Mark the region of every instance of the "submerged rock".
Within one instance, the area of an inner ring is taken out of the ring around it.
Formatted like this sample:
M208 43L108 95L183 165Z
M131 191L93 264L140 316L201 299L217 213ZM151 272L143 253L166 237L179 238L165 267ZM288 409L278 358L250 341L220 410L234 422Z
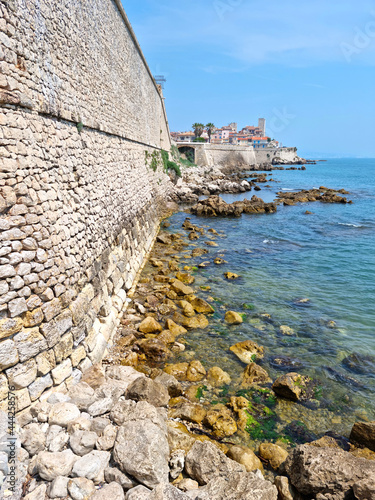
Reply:
M219 367L214 367L210 368L207 374L207 379L208 383L214 387L222 387L223 385L227 385L231 383L231 378L228 373L224 371Z
M255 363L253 362L246 367L244 371L242 380L241 387L249 387L255 384L269 383L271 380L267 371Z
M276 379L272 387L272 388L277 395L294 401L305 399L309 396L309 387L313 381L309 377L301 375L295 372L291 372Z
M230 351L231 351L243 362L247 364L253 362L257 359L262 359L264 356L264 348L261 346L250 340L246 340L238 343L230 347Z
M356 353L352 353L344 359L342 363L346 368L355 373L367 375L375 375L375 356L367 355Z
M239 313L232 311L227 311L225 315L225 321L230 324L234 324L235 325L243 323L243 319Z
M351 431L350 437L350 441L363 445L370 449L370 450L375 451L375 421L370 422L356 422L353 427Z

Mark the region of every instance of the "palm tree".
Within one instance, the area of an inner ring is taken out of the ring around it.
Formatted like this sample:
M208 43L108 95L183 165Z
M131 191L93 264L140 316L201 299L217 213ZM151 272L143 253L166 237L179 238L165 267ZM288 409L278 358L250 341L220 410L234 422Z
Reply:
M206 124L206 129L209 139L209 144L211 141L211 137L212 133L215 129L216 128L214 124L210 122L211 123Z
M194 128L195 137L197 138L201 137L202 134L204 130L204 125L201 123L194 123L192 126L193 130Z

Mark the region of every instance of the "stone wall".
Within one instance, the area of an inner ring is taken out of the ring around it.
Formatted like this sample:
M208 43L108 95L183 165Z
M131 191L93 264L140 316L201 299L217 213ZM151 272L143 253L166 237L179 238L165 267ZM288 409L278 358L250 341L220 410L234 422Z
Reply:
M204 143L198 144L184 143L180 143L177 145L181 148L190 147L195 150L195 163L199 166L220 166L231 167L252 166L257 163L253 147L251 146L244 146L220 145Z
M158 230L159 206L171 185L160 161L160 148L170 149L170 138L163 101L125 15L116 0L65 0L61 2L49 0L0 0L0 126L0 409L6 409L8 388L13 387L16 393L18 411L24 410L53 387L62 390L79 379L83 371L102 358L116 328L130 289ZM156 171L150 168L150 157L159 159Z
M298 153L296 148L290 148L285 147L281 148L268 148L256 150L255 151L256 162L259 164L266 163L272 163L272 159L273 160L277 158L283 161L293 163L299 161Z

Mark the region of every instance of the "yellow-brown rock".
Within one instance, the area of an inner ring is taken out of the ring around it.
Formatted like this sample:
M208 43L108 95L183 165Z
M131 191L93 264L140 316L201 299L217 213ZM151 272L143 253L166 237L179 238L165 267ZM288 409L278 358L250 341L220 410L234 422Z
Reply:
M168 441L171 453L178 449L183 449L186 453L189 451L196 441L209 441L222 451L223 453L227 453L228 449L226 445L215 440L211 440L208 436L204 435L197 435L189 432L185 425L181 422L171 420L167 420Z
M250 363L245 369L243 373L243 379L240 387L247 387L251 386L255 384L272 382L266 370L261 367L255 363Z
M259 448L259 454L261 458L268 461L272 468L276 470L280 467L282 463L284 463L288 456L288 452L284 449L277 445L272 443L262 443Z
M258 345L250 340L245 340L247 341L240 342L230 347L230 350L243 362L247 364L251 363L257 359L262 359L264 356L264 348Z
M199 389L202 386L198 385L194 385L196 384L189 386L188 388L184 390L183 395L184 397L190 401L194 402L198 402L199 401L199 397L197 397Z
M173 406L169 409L168 414L169 418L179 418L191 422L200 424L204 419L206 415L206 411L203 406L197 403L193 403L182 397L174 398L173 402Z
M208 314L214 313L214 311L213 307L209 304L205 300L198 297L196 297L190 302L192 306L197 313Z
M262 463L260 460L251 449L243 446L236 445L234 446L230 446L228 452L228 457L243 465L246 469L247 473L258 469L262 471L263 467Z
M169 330L163 330L156 338L166 344L170 344L175 342L175 335Z
M158 333L163 331L162 327L154 318L150 317L146 317L140 324L139 327L139 331L143 333Z
M186 375L187 380L191 382L195 382L200 381L205 378L206 374L206 370L205 369L199 360L194 360L189 363L189 364Z
M180 313L176 312L173 316L173 320L178 323L181 323L184 327L189 328L199 328L203 329L207 327L209 323L205 315L197 315L189 318L180 314Z
M178 272L176 275L176 278L183 283L189 285L195 282L195 277L194 277L187 273Z
M171 261L168 262L168 267L170 271L174 272L179 270L179 269L178 265L176 261L171 260Z
M167 364L164 369L165 372L169 374L174 376L177 380L182 381L186 381L186 377L189 364L187 362L183 362L181 363L171 364Z
M239 275L236 274L231 272L227 272L225 273L224 274L225 278L231 280L233 280L239 278Z
M230 409L223 404L219 403L212 407L207 413L204 423L212 428L215 423L220 417L231 417L232 415Z
M28 311L25 313L24 322L24 326L27 327L32 327L40 324L43 320L44 316L43 312L41 308L37 308L32 311Z
M17 333L21 330L23 326L23 322L21 318L17 317L13 318L5 318L0 320L0 340L4 338L6 338Z
M187 330L183 327L177 324L171 319L167 319L166 322L165 327L166 325L166 329L170 330L176 337L183 334L187 332Z
M238 429L235 421L232 417L226 416L222 416L217 419L213 426L213 433L217 438L222 439L225 437L228 437L236 433Z
M187 295L192 294L195 292L194 291L191 287L187 286L179 280L175 279L172 283L171 286L171 290L175 292L178 295Z
M214 387L221 387L221 386L230 384L231 380L231 379L228 373L223 370L219 367L214 367L210 368L207 374L207 380L210 385Z
M183 313L186 317L190 317L195 316L195 312L193 307L190 303L185 300L181 300L178 304L182 309Z
M230 324L234 324L234 325L243 323L243 319L237 312L231 311L227 311L225 315L225 321Z
M145 355L147 359L155 361L164 361L170 357L171 353L168 349L165 343L161 341L156 338L152 338L150 339L142 339L137 342L137 344L141 352Z
M249 399L248 401L245 397L241 396L240 397L232 396L230 399L230 406L232 407L233 411L238 412L243 409L245 409L247 408L249 404Z

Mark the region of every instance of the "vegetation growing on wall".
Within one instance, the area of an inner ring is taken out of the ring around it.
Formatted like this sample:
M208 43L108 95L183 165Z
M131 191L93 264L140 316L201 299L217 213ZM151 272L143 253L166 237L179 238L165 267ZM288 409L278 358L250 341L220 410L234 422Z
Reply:
M149 167L155 172L159 167L163 169L167 174L172 169L177 175L179 178L181 175L180 166L176 162L169 160L169 154L166 150L156 151L156 150L151 153L149 153L146 149L145 154L145 164Z

